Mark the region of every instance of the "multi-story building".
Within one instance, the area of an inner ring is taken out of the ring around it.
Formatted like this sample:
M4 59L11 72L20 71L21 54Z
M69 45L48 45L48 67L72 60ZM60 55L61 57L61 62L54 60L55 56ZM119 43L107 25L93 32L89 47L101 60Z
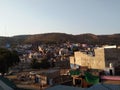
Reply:
M93 50L95 51L89 52L91 51L81 52L80 51L74 52L74 56L71 56L70 59L70 64L76 66L86 66L91 69L96 69L105 70L109 72L111 72L111 69L114 75L115 70L114 72L114 67L120 67L120 48L97 48L95 49Z

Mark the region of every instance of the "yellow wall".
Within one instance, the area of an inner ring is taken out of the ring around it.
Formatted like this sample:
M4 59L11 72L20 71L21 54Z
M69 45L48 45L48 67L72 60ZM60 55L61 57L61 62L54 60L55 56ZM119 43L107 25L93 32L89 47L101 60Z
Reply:
M104 49L100 48L99 49L95 49L95 56L91 56L79 51L75 52L74 55L75 60L75 64L82 66L88 66L88 68L97 69L104 69L105 67L105 62L104 53ZM70 63L73 64L74 64L72 61L72 59L74 58L70 57Z
M71 56L70 59L70 63L72 64L76 63L74 61L74 56Z

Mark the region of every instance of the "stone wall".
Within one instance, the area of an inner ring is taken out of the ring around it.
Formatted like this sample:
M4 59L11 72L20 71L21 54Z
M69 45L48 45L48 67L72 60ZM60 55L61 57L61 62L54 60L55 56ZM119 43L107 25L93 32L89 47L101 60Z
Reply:
M74 52L74 56L71 56L70 59L70 64L74 64L74 62L76 65L83 66L87 66L89 68L94 69L98 69L105 70L105 68L108 68L110 63L111 63L114 65L112 66L118 69L115 69L115 73L120 72L120 48L105 48L107 49L102 48L98 48L94 50L95 54L94 56L88 54L84 52L79 52L81 51ZM75 62L73 61L75 60Z
M105 64L104 53L104 49L95 49L95 56L92 56L85 53L79 51L74 53L75 60L75 64L82 66L87 66L88 68L95 69L104 69L105 68ZM73 57L69 58L72 59L72 58ZM73 63L72 61L71 63Z

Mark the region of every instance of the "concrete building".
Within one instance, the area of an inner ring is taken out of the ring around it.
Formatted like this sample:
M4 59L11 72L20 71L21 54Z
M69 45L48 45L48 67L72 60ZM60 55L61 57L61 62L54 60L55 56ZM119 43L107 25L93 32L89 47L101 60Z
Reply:
M44 85L53 85L53 79L60 76L60 70L55 69L57 70L51 69L47 70L42 72L43 73L38 73L36 74L37 76L41 81L40 82Z
M109 70L112 70L112 74L114 74L115 70L114 72L114 67L119 67L120 63L120 49L118 48L96 48L95 50L94 48L94 53L92 52L87 51L89 52L79 52L81 51L74 52L74 56L71 56L70 59L70 63L72 67L75 66L86 66L91 69L97 69L109 71L110 74L111 71Z

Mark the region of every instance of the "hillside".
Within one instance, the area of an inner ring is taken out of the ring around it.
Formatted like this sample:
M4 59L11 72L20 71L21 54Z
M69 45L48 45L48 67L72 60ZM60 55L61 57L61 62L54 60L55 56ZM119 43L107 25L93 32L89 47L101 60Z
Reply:
M30 44L39 43L60 43L68 41L73 42L85 43L92 44L115 44L120 45L120 34L106 35L102 35L86 34L74 35L70 34L60 33L46 33L44 34L27 35L22 35L10 37L0 37L0 46L2 45L6 45L6 43L10 43L12 45L21 44L32 43Z
M29 36L30 37L26 38L25 43L27 43L34 42L32 43L41 42L65 42L70 40L71 41L78 41L74 38L76 37L73 35L61 33L44 33L46 34L41 34Z

